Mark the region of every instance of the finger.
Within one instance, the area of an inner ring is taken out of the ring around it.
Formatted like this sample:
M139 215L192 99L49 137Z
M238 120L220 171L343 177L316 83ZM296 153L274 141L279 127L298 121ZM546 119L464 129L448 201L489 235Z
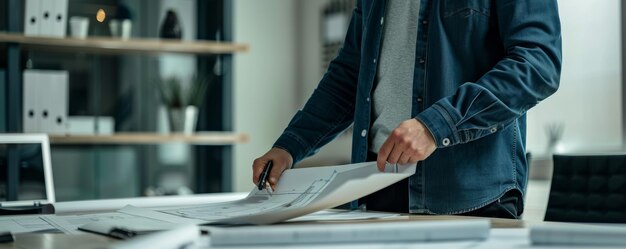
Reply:
M406 164L410 162L412 155L409 153L404 152L400 158L398 162L400 164Z
M399 144L398 143L394 144L394 147L387 160L388 163L394 164L398 163L398 162L400 158L403 153L406 146L403 146L403 144Z
M269 175L268 180L269 183L273 191L275 189L276 183L277 185L279 179L283 172L286 168L283 162L273 162L275 163Z
M269 160L264 157L254 159L252 167L253 169L253 182L256 186L258 184L260 176L265 166L268 161Z
M393 141L389 138L387 138L387 139L383 144L379 150L377 158L377 166L380 172L384 171L388 156L393 149L394 145Z

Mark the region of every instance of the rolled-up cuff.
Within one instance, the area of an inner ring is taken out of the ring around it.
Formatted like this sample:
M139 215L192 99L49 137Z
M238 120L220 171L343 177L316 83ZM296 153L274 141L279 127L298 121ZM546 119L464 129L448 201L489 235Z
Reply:
M307 154L308 148L303 140L297 135L293 133L289 132L284 132L277 140L274 144L273 147L279 148L284 150L288 152L292 156L293 160L293 165L291 165L291 169L298 162L302 160Z
M415 117L419 121L425 125L432 135L438 148L443 148L455 145L461 142L457 133L456 128L452 119L445 109L435 104L422 112Z

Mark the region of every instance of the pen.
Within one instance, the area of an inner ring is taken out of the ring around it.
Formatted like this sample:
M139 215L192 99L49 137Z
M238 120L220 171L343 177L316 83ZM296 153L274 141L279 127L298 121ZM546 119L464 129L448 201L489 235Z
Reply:
M266 187L267 182L268 178L273 166L273 161L268 161L268 162L263 170L259 179L258 186L257 185L259 191Z

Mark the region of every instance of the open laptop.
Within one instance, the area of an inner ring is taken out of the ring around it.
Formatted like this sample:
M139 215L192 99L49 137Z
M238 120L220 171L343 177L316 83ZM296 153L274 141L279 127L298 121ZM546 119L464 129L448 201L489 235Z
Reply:
M44 134L0 134L0 208L6 208L31 207L54 203L55 199L54 188L51 165L49 143L48 136ZM18 163L17 171L19 175L17 183L17 195L13 198L9 198L8 187L8 172L10 163Z

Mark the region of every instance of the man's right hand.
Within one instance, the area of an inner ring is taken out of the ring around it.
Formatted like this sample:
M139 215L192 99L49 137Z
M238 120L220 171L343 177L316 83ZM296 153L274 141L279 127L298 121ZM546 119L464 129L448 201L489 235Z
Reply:
M271 160L273 162L273 166L268 178L268 181L273 191L279 178L286 169L290 168L293 163L293 159L291 155L286 151L282 149L278 148L272 148L266 153L262 156L254 160L252 167L253 169L253 183L258 186L259 178L267 163Z

